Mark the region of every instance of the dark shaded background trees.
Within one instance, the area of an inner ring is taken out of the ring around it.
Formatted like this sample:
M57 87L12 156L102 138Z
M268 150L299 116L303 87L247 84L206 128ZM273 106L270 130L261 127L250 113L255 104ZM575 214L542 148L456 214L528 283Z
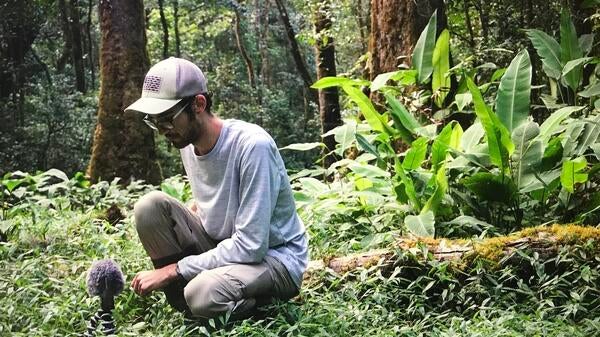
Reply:
M326 118L321 121L319 110L331 105L318 103L316 91L307 87L317 78L335 73L370 78L382 72L396 70L401 63L409 64L412 47L430 14L443 3L438 0L410 2L394 0L354 0L332 1L324 17L330 21L315 20L315 7L320 1L272 0L198 2L190 0L146 0L144 4L149 65L169 56L179 56L192 60L205 70L215 99L214 112L225 118L238 118L261 124L272 133L281 147L291 143L320 141L319 133L336 125L338 117L333 113L333 124ZM8 0L0 4L0 126L0 173L20 169L30 171L54 167L71 173L85 169L90 158L92 138L98 109L99 51L100 41L98 3L94 0ZM580 34L597 28L598 20L582 20L599 11L595 8L583 8L580 0L521 1L497 0L493 1L466 0L447 2L446 15L438 12L438 24L443 27L445 16L451 33L454 60L469 61L474 66L492 62L499 66L506 66L513 55L510 51L531 46L521 28L537 28L557 36L559 11L566 3L577 16L576 24ZM161 138L156 138L156 155L166 176L182 172L176 152ZM284 152L288 166L299 169L311 165L318 154ZM535 76L545 76L539 70L541 65L531 50ZM339 113L344 118L346 100L342 97ZM326 32L327 40L319 39L317 32ZM335 57L327 53L335 47ZM327 62L318 61L326 55Z

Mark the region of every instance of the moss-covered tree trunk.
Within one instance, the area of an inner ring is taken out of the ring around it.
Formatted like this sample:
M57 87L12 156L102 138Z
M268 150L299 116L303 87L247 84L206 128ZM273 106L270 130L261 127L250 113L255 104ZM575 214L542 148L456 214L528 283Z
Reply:
M371 79L382 73L397 70L399 65L403 63L410 64L410 56L414 46L421 32L426 25L430 17L437 8L438 12L438 31L447 24L442 0L417 0L413 1L399 0L371 0L371 26L369 46L371 57L369 66Z
M140 115L135 113L125 113L123 110L140 96L144 76L149 66L146 45L144 14L143 0L113 0L99 2L99 15L101 34L100 64L101 68L101 82L98 117L94 138L91 161L87 171L93 181L101 180L110 180L119 176L126 182L132 179L143 179L151 183L158 183L161 175L155 158L154 141L152 130L145 126Z
M598 242L600 242L600 229L575 225L554 225L550 227L543 226L528 228L507 236L490 238L479 241L469 240L431 239L427 238L417 239L402 238L396 241L391 248L376 250L353 254L347 256L330 258L323 260L310 261L305 278L311 278L317 271L328 269L336 273L343 273L360 268L369 268L375 266L381 268L383 274L386 275L393 270L392 266L397 266L398 252L410 252L416 255L426 253L426 258L430 258L440 261L454 261L463 267L472 266L479 262L488 263L492 266L515 262L506 258L516 254L516 250L529 250L537 253L541 259L546 260L555 257L562 249L577 246L586 246L593 247L593 251L598 252ZM591 255L589 259L595 259Z

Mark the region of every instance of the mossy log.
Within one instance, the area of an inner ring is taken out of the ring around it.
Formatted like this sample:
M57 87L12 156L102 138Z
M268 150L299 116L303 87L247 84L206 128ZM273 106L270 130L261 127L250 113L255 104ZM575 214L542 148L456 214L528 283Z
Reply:
M432 258L439 261L451 261L464 266L471 265L479 259L494 264L498 264L519 249L525 249L537 252L542 260L552 257L563 247L589 244L593 249L600 250L600 228L574 225L554 225L528 228L507 236L497 237L480 240L459 240L420 238L402 238L396 241L391 248L358 253L347 256L311 261L304 279L308 279L318 271L327 270L340 274L360 268L369 268L375 266L385 268L396 264L397 252L411 252L418 256L420 252L425 252Z

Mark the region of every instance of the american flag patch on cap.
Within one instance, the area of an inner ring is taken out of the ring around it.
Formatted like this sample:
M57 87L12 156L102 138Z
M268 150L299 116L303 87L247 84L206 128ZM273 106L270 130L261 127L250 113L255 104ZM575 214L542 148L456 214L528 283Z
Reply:
M148 91L157 93L160 90L162 79L161 77L149 75L150 76L146 76L144 82L143 87L143 91Z

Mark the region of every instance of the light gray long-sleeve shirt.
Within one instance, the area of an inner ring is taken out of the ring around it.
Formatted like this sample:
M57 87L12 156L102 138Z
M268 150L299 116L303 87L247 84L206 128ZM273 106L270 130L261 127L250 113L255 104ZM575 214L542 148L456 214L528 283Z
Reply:
M292 191L284 164L275 143L268 133L259 126L236 120L225 120L216 144L209 154L201 156L195 155L193 144L181 149L181 155L186 172L190 182L198 213L208 235L218 242L217 247L200 255L188 256L178 262L180 272L185 279L191 279L202 271L233 264L250 264L262 262L265 255L274 256L284 265L299 288L308 263L308 242L304 226L297 214Z

